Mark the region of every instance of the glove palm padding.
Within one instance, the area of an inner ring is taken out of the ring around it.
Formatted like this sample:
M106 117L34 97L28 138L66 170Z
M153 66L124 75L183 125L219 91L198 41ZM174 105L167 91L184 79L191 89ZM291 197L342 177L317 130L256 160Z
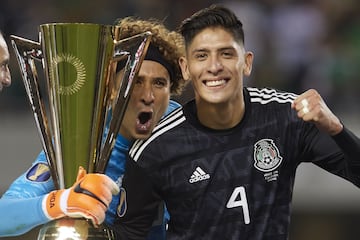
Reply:
M97 226L103 222L105 218L105 213L112 199L112 195L115 195L119 193L119 189L115 182L107 176L103 174L99 174L95 173L91 174L86 174L86 171L80 167L77 178L77 180L73 186L67 189L57 190L53 191L46 195L43 201L43 208L46 215L51 219L55 219L67 216L76 218L83 217L91 220L94 225Z

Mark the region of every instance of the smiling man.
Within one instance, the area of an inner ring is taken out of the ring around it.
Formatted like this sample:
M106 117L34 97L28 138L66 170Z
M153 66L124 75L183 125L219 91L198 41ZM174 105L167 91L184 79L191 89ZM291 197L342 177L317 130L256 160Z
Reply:
M183 76L192 83L196 98L170 114L161 121L151 137L135 142L129 152L131 161L127 161L123 187L127 192L127 201L135 203L128 206L121 221L122 225L118 228L124 239L129 239L127 235L151 224L153 209L157 202L165 201L171 217L166 239L176 240L195 239L216 239L283 240L288 239L293 188L297 166L303 162L311 162L331 173L339 176L360 187L360 139L349 131L330 110L316 90L309 90L300 95L264 88L243 87L243 78L250 75L252 68L253 54L245 49L242 24L232 11L220 6L211 6L196 13L183 21L180 30L185 39L186 55L180 59Z
M184 84L178 60L184 53L184 44L182 36L178 33L168 30L162 23L155 20L145 20L129 17L123 19L119 19L115 24L121 27L120 38L125 38L148 31L152 32L151 42L144 60L140 68L128 105L114 148L104 174L85 174L83 170L79 170L79 180L85 190L95 193L96 199L74 191L74 187L64 190L55 190L53 182L50 176L45 154L42 152L30 168L21 176L15 180L0 200L0 211L3 215L0 219L0 236L13 236L22 234L39 225L64 216L75 217L81 216L90 219L96 226L104 221L111 228L117 229L117 223L122 215L127 203L123 201L125 193L121 186L125 168L125 160L130 144L136 139L144 139L149 137L155 126L162 117L181 105L170 100L171 95L179 94ZM146 239L157 240L165 239L164 205L160 203L155 209L158 219L154 219L150 232ZM123 73L120 69L113 82L118 85ZM42 168L42 174L33 175ZM86 199L81 202L77 199Z

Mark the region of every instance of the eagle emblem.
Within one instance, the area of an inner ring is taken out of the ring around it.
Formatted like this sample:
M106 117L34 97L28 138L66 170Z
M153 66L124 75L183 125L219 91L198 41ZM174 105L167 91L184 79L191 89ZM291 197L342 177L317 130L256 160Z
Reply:
M281 163L282 162L282 158L279 153L279 151L274 142L272 139L262 139L255 143L254 148L254 162L255 160L254 167L257 169L263 172L268 172L272 171L278 167Z

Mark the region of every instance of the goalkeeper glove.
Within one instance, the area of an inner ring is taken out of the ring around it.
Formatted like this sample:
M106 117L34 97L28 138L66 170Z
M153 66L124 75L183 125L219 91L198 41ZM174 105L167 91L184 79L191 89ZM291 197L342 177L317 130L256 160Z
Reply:
M51 220L67 216L75 218L82 217L91 220L95 227L99 225L105 220L105 213L112 199L112 195L115 195L119 193L119 188L114 181L105 175L96 173L88 174L86 172L82 167L80 167L75 184L71 187L67 189L55 190L44 196L42 203L42 207L45 214Z

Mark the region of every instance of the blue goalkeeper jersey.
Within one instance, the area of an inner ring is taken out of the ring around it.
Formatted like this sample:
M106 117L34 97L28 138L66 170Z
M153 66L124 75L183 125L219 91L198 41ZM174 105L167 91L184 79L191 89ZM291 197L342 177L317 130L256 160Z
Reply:
M55 189L53 181L51 177L45 153L41 152L30 168L13 182L9 188L4 194L0 200L0 211L3 215L0 219L0 236L14 236L23 234L29 231L33 228L37 226L48 222L49 220L44 214L42 208L42 200L45 195ZM132 142L118 134L115 145L110 157L105 173L116 182L121 190L122 180L125 170L125 162L128 150ZM120 195L114 196L106 213L105 224L113 228L115 220L122 214L122 210L119 206L121 193ZM147 239L158 240L165 239L165 223L169 217L165 212L161 217L164 221L159 222L158 225L154 226ZM170 101L168 108L164 116L181 105L174 101Z

